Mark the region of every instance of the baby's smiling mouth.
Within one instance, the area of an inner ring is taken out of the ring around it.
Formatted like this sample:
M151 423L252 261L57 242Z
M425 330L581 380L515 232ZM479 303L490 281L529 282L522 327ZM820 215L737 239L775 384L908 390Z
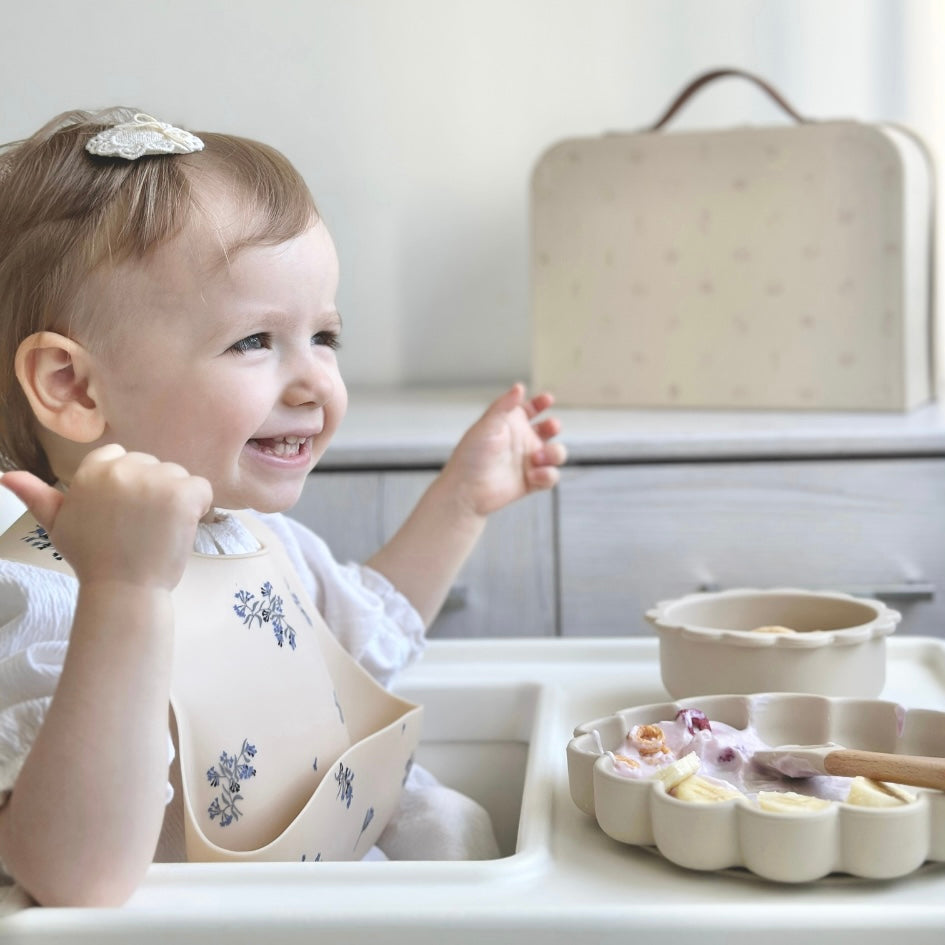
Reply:
M307 437L288 435L280 437L252 439L250 442L263 452L280 457L290 457L297 456L308 441Z

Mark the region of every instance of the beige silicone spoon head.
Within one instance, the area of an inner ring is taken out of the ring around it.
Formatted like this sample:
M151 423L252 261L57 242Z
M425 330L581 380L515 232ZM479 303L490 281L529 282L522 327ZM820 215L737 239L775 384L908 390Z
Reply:
M836 744L828 743L821 745L786 745L754 753L753 760L759 767L773 770L789 777L800 778L826 774L852 777L860 775L881 781L945 790L945 758L903 755L845 748Z

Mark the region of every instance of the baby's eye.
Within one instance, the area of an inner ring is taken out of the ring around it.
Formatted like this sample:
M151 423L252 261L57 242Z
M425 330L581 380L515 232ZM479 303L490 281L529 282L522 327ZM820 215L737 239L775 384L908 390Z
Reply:
M260 350L270 347L270 337L268 332L259 332L248 336L242 339L231 346L230 350L240 354L255 350Z
M331 330L324 330L312 336L312 341L313 345L325 346L334 349L338 349L341 344L339 333Z

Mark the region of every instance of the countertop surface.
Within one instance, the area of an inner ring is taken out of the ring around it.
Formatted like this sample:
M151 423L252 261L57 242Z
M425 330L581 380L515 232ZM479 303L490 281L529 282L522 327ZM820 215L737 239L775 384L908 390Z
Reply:
M694 460L824 458L876 456L945 456L945 411L937 401L908 412L788 412L764 410L588 409L560 406L554 411L562 422L561 440L567 445L571 464ZM348 413L319 468L402 468L442 465L464 431L502 390L496 387L351 389Z

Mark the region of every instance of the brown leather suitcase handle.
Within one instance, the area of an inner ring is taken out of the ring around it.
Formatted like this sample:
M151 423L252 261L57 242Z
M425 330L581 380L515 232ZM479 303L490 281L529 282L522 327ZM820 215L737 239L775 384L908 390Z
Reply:
M738 68L720 68L705 73L692 80L675 98L664 113L648 130L657 131L664 127L692 96L706 85L721 78L737 77L749 80L761 89L792 118L799 123L807 123L811 120L804 117L793 108L781 94L766 81L753 73Z

